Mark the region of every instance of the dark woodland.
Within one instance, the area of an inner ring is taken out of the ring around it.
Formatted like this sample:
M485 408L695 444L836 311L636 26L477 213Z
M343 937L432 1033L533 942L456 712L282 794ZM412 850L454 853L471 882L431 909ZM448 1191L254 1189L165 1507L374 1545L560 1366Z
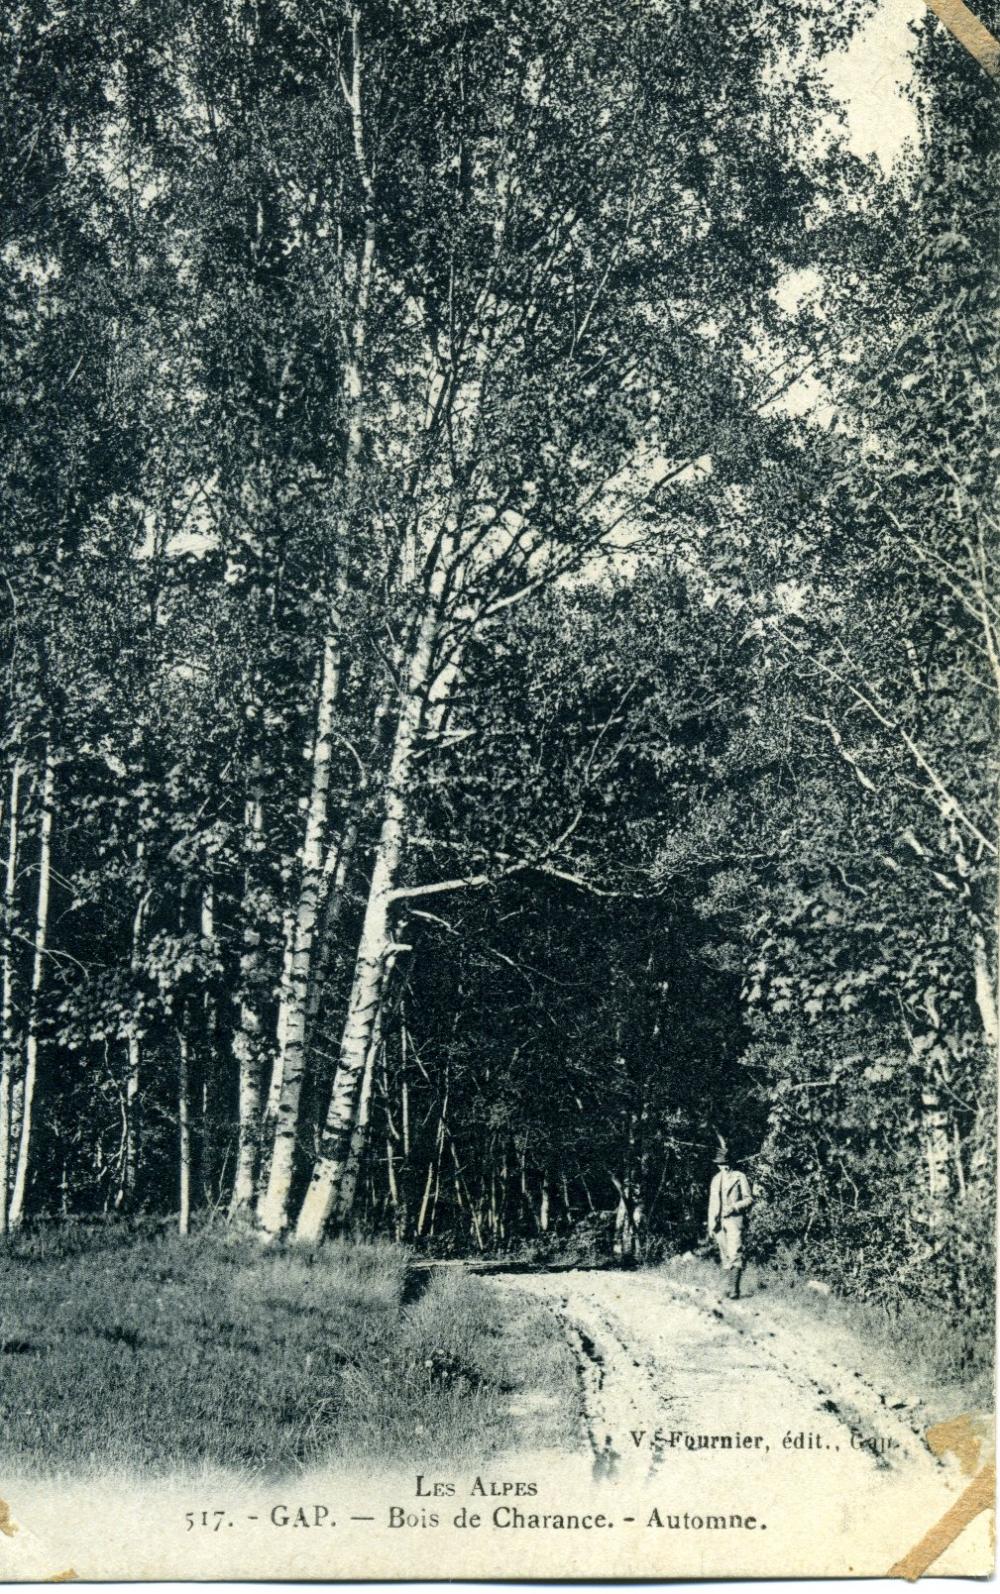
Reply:
M0 25L4 85L0 131L0 501L0 1233L59 1223L169 1221L191 1238L227 1224L274 1244L384 1235L435 1255L656 1257L697 1246L718 1136L754 1180L753 1250L889 1307L906 1297L965 1321L989 1301L998 1033L997 799L1000 686L997 502L996 86L930 17L913 30L918 137L889 168L855 155L823 65L873 10L810 0L698 0L91 0L10 0Z

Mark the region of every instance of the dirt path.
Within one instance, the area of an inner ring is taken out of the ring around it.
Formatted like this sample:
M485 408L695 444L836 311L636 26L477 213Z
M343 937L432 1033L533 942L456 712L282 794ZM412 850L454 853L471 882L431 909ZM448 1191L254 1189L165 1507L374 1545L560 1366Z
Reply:
M859 1490L890 1472L942 1473L908 1411L893 1406L857 1369L834 1364L824 1349L821 1324L810 1336L797 1323L794 1332L768 1309L766 1295L737 1303L719 1303L703 1287L650 1273L572 1271L497 1278L499 1287L525 1290L542 1299L558 1319L576 1360L582 1440L593 1454L596 1477L605 1472L639 1481L652 1481L666 1460L712 1446L712 1436L731 1436L727 1449L790 1458L806 1452L828 1452L841 1482Z
M497 1456L413 1459L387 1467L359 1456L284 1479L201 1470L177 1478L103 1477L6 1479L3 1493L19 1532L0 1536L0 1574L10 1579L74 1573L84 1579L133 1577L360 1579L523 1578L693 1578L885 1575L940 1522L969 1483L954 1464L943 1466L926 1451L917 1415L867 1378L856 1345L807 1312L792 1314L764 1292L736 1305L720 1305L709 1287L712 1274L580 1271L490 1275L487 1289L526 1292L556 1319L575 1360L576 1441L538 1452L512 1402L509 1448ZM954 1575L985 1576L992 1564L988 1512L981 1511L933 1569ZM232 1531L193 1531L204 1513L233 1522ZM539 1373L538 1401L558 1399ZM274 1525L274 1508L283 1522L305 1518L304 1530ZM308 1526L320 1507L324 1528Z

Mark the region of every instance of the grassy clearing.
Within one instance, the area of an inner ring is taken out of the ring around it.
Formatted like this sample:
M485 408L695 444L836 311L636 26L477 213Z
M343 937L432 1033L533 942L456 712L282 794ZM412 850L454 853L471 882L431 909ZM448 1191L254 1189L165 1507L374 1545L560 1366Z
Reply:
M542 1446L561 1442L568 1430L572 1367L550 1315L457 1270L435 1270L418 1301L404 1305L408 1254L396 1246L330 1244L314 1256L261 1250L254 1241L204 1235L188 1240L112 1230L98 1235L64 1231L12 1241L0 1251L0 1401L5 1463L35 1472L123 1469L157 1472L213 1464L269 1476L343 1457L378 1460L484 1458L516 1443ZM513 1410L532 1414L516 1423Z
M955 1322L915 1301L896 1309L811 1288L807 1276L751 1262L744 1277L745 1305L765 1312L774 1327L784 1326L792 1335L811 1335L829 1356L831 1365L856 1366L871 1384L910 1403L918 1400L930 1424L966 1411L993 1411L993 1339L964 1334ZM660 1270L682 1282L695 1283L715 1293L721 1292L722 1278L717 1264L691 1256L667 1260Z

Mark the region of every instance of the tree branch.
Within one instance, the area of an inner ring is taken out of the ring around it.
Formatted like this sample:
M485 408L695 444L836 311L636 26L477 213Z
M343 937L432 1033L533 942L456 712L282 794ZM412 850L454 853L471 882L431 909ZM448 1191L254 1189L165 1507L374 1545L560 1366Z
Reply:
M874 688L866 681L867 691L863 691L841 672L801 646L778 626L774 626L774 634L821 673L840 684L885 729L899 737L915 762L925 775L935 796L937 807L945 818L955 817L990 855L997 856L997 846L967 814L911 733L894 717L886 705L880 704ZM841 642L840 647L849 665L858 670Z

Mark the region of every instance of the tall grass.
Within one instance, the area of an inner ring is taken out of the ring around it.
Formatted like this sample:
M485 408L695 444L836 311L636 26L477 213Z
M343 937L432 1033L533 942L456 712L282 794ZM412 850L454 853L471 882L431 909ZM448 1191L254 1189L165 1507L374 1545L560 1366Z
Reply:
M5 1462L38 1472L116 1468L162 1471L208 1463L273 1475L338 1457L394 1459L489 1455L520 1439L546 1445L571 1421L558 1399L538 1406L532 1432L516 1435L510 1408L535 1382L570 1391L573 1373L559 1359L567 1354L547 1314L482 1280L438 1272L418 1302L404 1306L408 1254L396 1246L333 1243L313 1255L261 1250L255 1242L205 1234L189 1240L112 1229L98 1235L61 1231L9 1243L0 1252L0 1402Z

